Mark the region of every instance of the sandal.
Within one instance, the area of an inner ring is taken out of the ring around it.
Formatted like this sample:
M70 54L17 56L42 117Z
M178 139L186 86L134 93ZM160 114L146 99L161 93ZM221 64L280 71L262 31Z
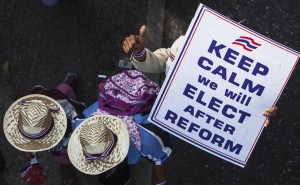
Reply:
M74 170L71 164L60 164L61 181L62 185L74 185L75 183L75 178L74 173L73 169Z
M67 82L69 79L70 78L73 76L75 79L76 81L78 78L77 74L72 72L68 72L65 77L64 81L62 82Z
M70 73L67 73L63 82L63 83L67 83L68 84L73 88L75 88L76 82L78 78L77 74L72 72L68 72Z

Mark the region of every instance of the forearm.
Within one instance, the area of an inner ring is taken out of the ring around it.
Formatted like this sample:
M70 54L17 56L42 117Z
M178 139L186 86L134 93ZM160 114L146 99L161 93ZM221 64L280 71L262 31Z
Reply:
M36 157L36 153L28 152L22 152L22 153L25 157L26 159L31 160L31 159Z
M145 59L140 61L136 59L132 54L131 59L131 60L135 68L143 72L154 73L159 73L164 72L166 67L166 63L170 54L169 49L163 48L157 50L154 52L149 51L151 50L146 49L145 54Z
M24 157L25 155L26 161L27 159L30 163L31 164L39 163L38 162L36 156L37 154L34 152L23 152Z
M167 172L165 164L161 165L155 165L153 166L153 170L155 178L155 183L158 184L166 184L167 176Z

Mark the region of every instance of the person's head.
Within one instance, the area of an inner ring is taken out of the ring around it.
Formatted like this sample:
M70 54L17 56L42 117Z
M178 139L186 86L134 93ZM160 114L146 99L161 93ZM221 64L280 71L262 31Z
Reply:
M66 131L67 125L67 118L65 113L63 109L58 102L51 98L43 95L35 94L25 96L15 101L9 108L6 112L4 119L3 126L4 132L7 139L10 143L12 145L19 150L26 152L35 152L47 150L53 147L59 143L63 137Z
M88 118L79 125L74 131L71 136L68 147L68 152L69 158L72 164L79 170L84 173L94 175L100 174L114 167L120 163L124 160L128 152L129 146L129 135L126 127L122 120L114 116L106 115L96 115Z

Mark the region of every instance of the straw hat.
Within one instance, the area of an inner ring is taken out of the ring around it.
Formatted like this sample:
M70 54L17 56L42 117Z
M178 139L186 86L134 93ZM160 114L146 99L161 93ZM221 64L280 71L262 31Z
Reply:
M100 174L114 167L120 163L124 160L128 152L129 146L129 136L128 131L125 125L122 120L114 116L108 115L96 115L88 118L79 125L73 132L69 141L68 148L68 152L69 158L71 162L76 168L82 172L87 174L94 175Z
M59 103L53 99L49 97L43 95L35 94L25 96L19 99L12 104L6 112L4 119L3 125L3 129L6 137L10 144L19 150L27 152L34 152L43 151L51 148L55 146L60 142L64 135L66 131L67 127L67 118L65 113L63 109Z

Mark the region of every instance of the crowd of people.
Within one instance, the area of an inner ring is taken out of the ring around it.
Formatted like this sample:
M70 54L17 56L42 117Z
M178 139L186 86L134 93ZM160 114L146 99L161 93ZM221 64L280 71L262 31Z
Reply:
M20 174L26 183L39 185L44 184L47 179L42 166L38 161L38 153L45 152L51 153L54 160L60 165L61 183L65 185L75 184L75 170L92 175L98 175L99 183L107 185L125 185L130 183L131 177L129 165L138 163L142 159L146 159L153 164L154 185L167 185L167 175L166 162L171 154L170 139L168 133L147 121L148 116L160 89L158 85L149 79L143 72L158 73L163 72L167 73L183 41L183 37L179 37L170 48L162 48L153 52L147 49L146 26L142 25L138 34L132 34L125 38L122 46L125 53L129 54L135 69L124 71L108 78L98 86L99 96L95 98L95 102L89 106L78 100L74 88L77 83L77 75L73 73L68 73L62 83L54 88L49 89L40 85L34 86L30 94L15 101L7 110L4 119L4 132L7 139L12 146L23 152L30 162L25 168L21 169ZM268 117L276 115L277 107L267 108L263 115Z

